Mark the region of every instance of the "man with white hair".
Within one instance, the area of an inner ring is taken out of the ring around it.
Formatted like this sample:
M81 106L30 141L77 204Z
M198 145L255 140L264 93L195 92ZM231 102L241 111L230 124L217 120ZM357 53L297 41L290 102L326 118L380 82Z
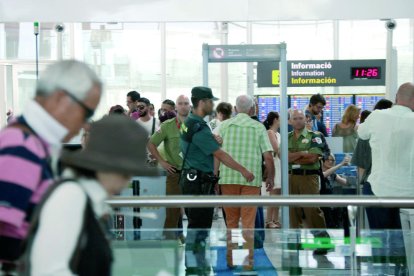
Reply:
M51 65L45 70L38 81L34 100L29 102L21 115L0 132L0 198L0 262L4 262L1 268L5 271L13 270L15 260L19 257L21 241L26 237L32 213L48 188L53 183L55 168L53 168L51 160L56 159L60 151L61 143L68 141L77 134L86 121L92 117L101 97L102 83L94 72L84 63L72 60L58 62Z
M252 97L245 95L240 95L236 101L236 116L223 122L221 125L219 133L223 140L223 148L232 158L252 172L256 177L254 181L249 182L240 175L234 170L222 165L220 167L220 178L219 183L223 195L229 195L246 196L259 195L262 183L262 174L261 165L263 156L265 161L265 165L268 172L266 182L266 187L268 191L273 188L274 172L274 167L272 151L273 151L265 128L261 123L251 119L250 116L255 115L255 105ZM238 228L240 219L241 220L243 231L243 236L246 242L243 247L249 251L247 259L242 264L245 269L249 270L253 269L254 231L256 212L256 206L247 206L243 207L225 207L227 229L227 264L230 268L236 265L233 259L233 249L237 249L237 244L232 244L232 231Z

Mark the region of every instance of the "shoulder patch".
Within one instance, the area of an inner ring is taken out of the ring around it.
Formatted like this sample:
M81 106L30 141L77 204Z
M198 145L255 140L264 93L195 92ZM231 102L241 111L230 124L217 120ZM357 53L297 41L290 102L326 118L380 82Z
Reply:
M312 137L312 142L319 144L322 144L322 139L319 137L314 137L313 139Z

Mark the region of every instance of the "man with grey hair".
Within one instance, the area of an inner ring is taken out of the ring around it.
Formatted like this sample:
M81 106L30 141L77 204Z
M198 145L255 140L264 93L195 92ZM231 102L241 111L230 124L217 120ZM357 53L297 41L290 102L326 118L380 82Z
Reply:
M223 140L223 148L232 158L252 172L257 177L251 182L247 181L235 171L223 165L220 166L220 178L219 183L223 195L229 195L246 196L259 195L262 184L262 171L261 166L263 157L265 161L265 165L268 172L266 180L266 187L269 192L273 188L274 172L273 150L269 140L267 132L264 126L260 123L250 118L255 112L255 107L253 99L247 95L240 95L236 101L236 116L223 122L219 132ZM232 232L239 227L239 221L241 220L245 242L244 247L249 252L248 256L241 265L248 270L253 270L254 231L256 212L256 207L248 206L241 207L225 207L227 230L227 265L230 267L237 265L233 259L233 249L236 249L238 245L232 243Z
M53 181L55 173L51 160L58 157L62 142L66 142L76 135L88 119L92 117L101 97L102 83L94 72L84 63L72 60L67 60L52 64L43 73L37 83L35 98L27 104L21 115L0 132L0 190L0 253L0 261L5 272L13 270L14 262L20 255L20 244L27 234L32 213Z

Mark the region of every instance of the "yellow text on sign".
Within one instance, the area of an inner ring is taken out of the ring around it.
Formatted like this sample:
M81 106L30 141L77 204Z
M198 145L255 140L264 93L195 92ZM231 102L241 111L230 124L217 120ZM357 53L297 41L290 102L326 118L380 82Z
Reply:
M280 70L272 70L272 84L275 85L279 85L280 83Z

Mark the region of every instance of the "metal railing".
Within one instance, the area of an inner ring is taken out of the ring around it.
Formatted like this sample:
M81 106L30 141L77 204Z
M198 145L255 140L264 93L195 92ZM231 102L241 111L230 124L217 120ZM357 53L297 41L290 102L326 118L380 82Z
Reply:
M243 197L237 196L137 196L133 197L113 197L106 202L114 207L204 207L227 206L284 206L307 207L338 207L353 206L376 207L387 207L414 208L414 197L390 197L352 196L247 196Z

